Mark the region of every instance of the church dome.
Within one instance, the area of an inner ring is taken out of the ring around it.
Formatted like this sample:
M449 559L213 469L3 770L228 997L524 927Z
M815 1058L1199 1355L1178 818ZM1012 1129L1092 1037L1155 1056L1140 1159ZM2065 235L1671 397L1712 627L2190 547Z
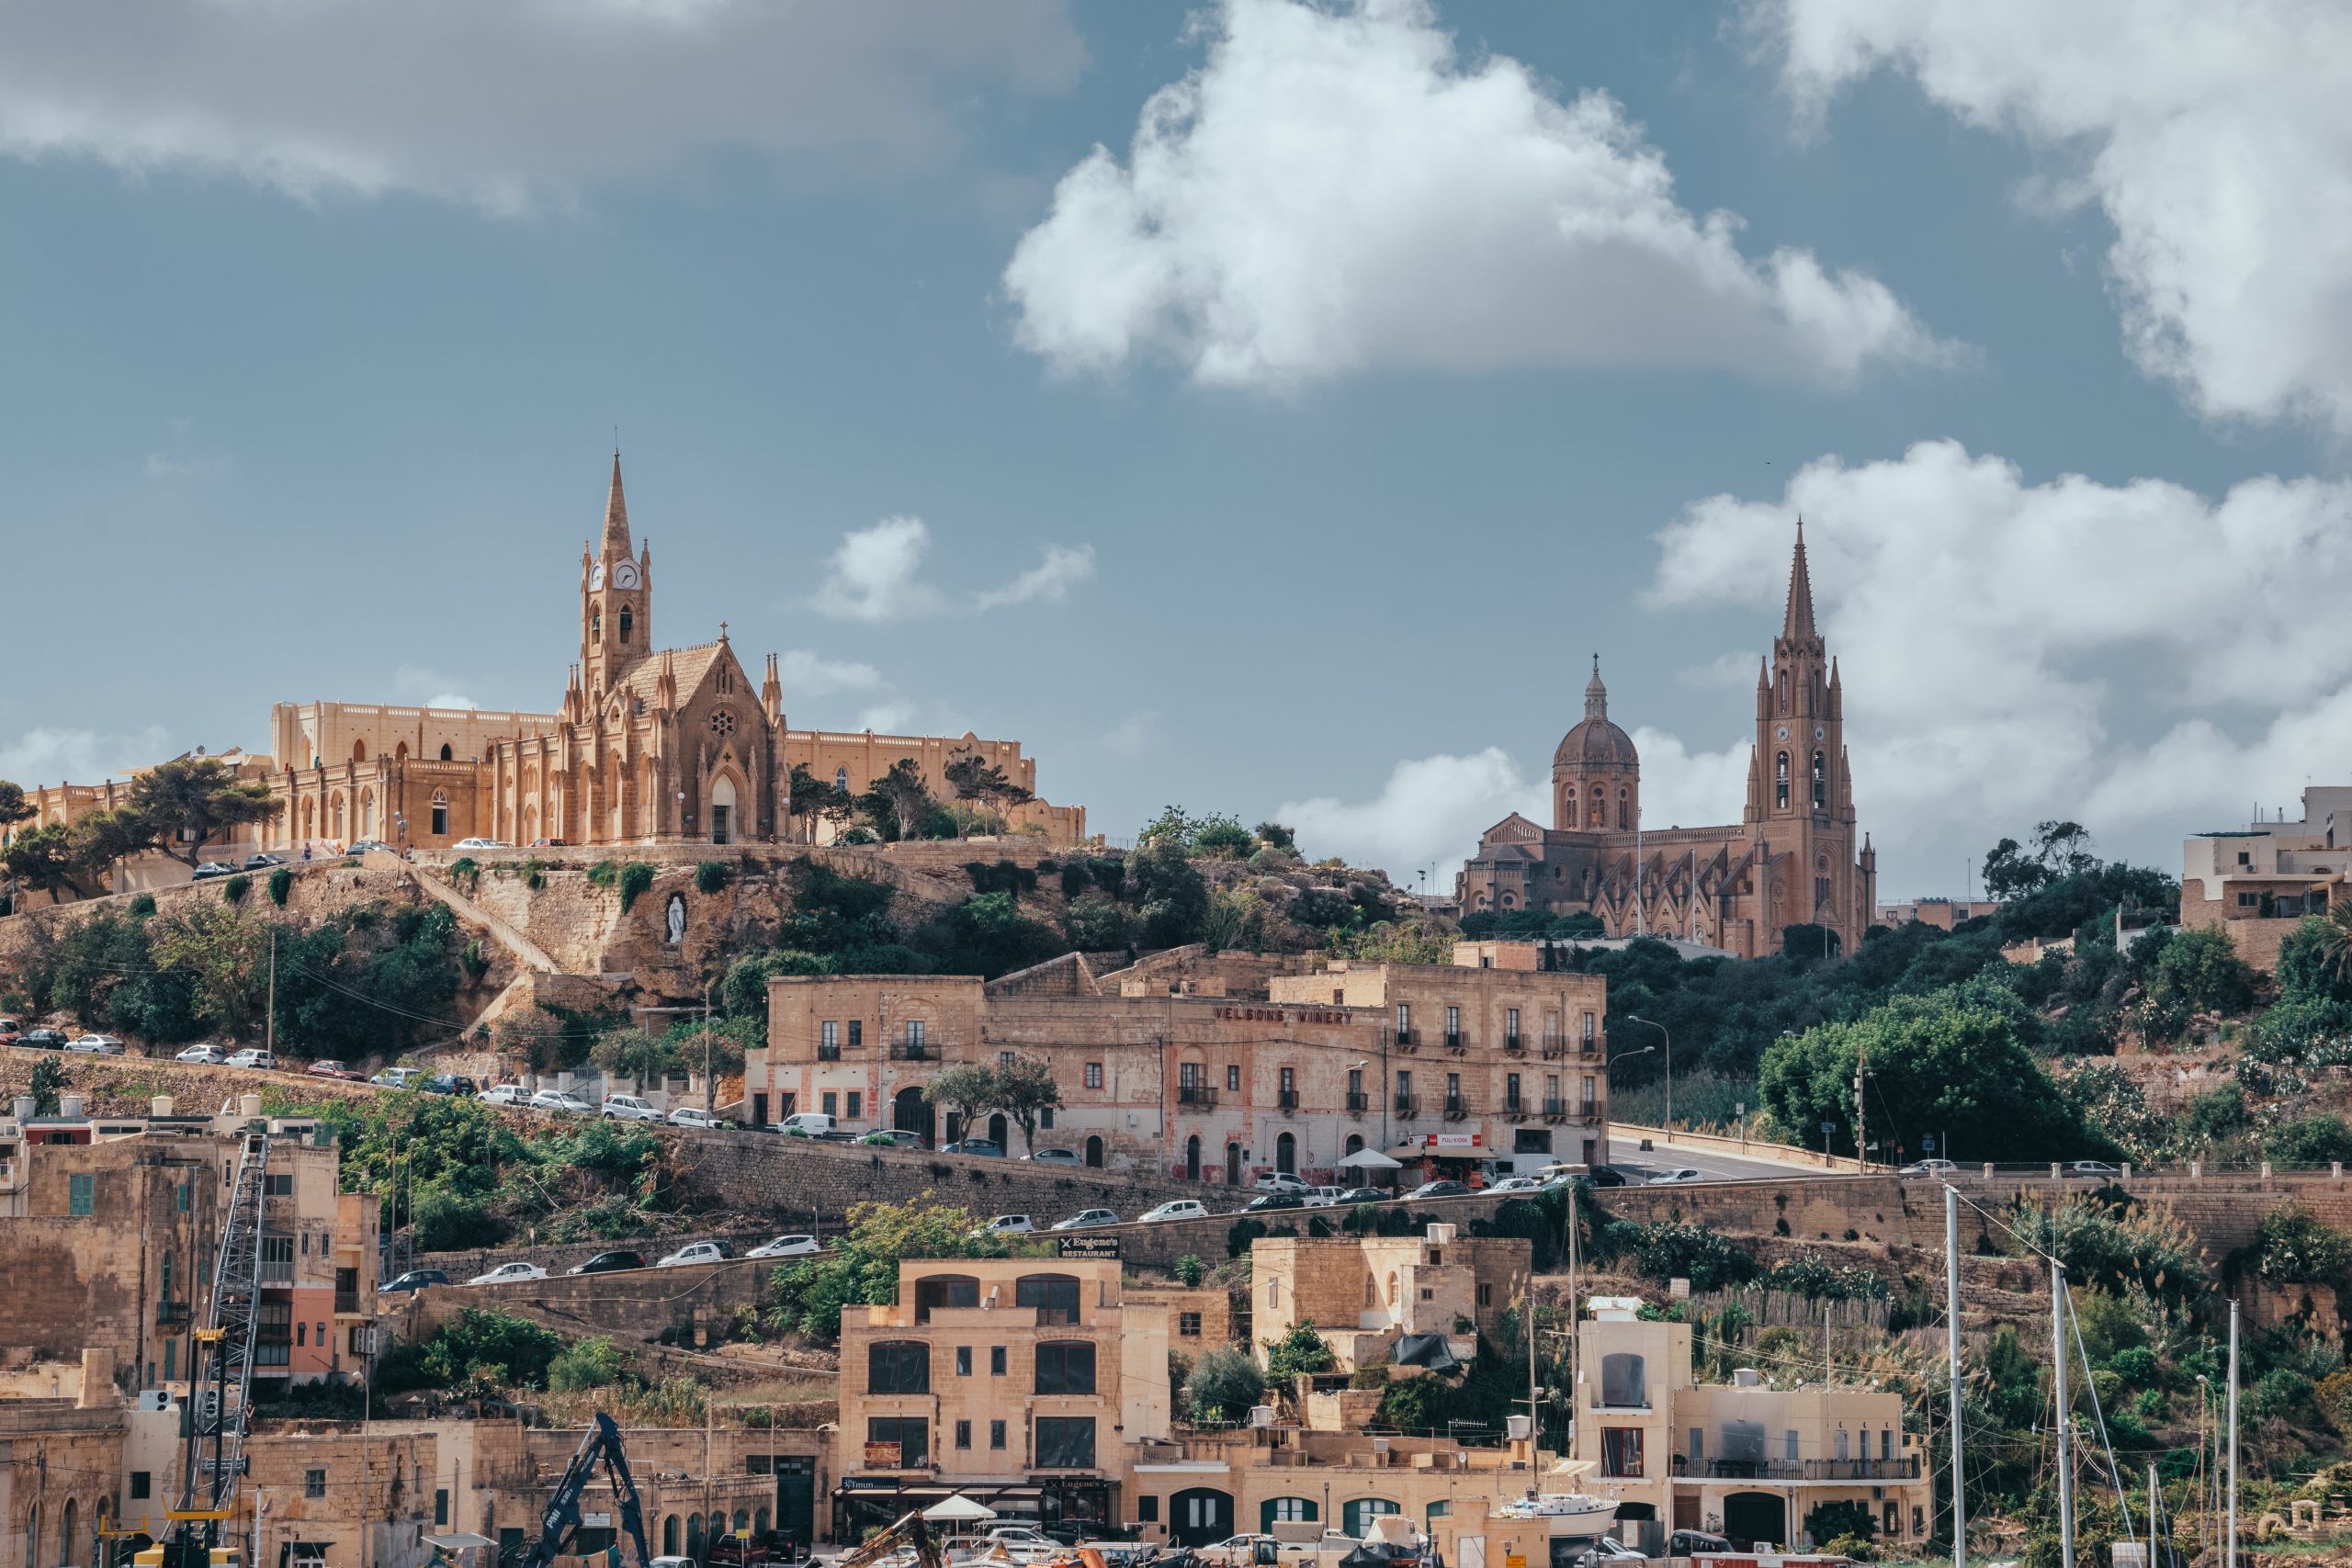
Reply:
M1599 672L1596 654L1592 676L1585 691L1585 718L1567 732L1555 751L1554 767L1577 769L1589 766L1637 767L1639 759L1631 737L1607 716L1607 692Z

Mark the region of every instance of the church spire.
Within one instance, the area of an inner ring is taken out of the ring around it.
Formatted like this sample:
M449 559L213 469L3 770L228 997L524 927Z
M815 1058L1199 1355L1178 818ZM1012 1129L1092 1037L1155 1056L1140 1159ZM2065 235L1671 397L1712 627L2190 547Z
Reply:
M606 514L604 527L601 555L608 562L626 558L632 555L619 454L616 447L614 457Z
M1607 693L1599 670L1598 651L1593 654L1592 674L1585 692L1585 716L1588 720L1605 719L1607 716Z
M1817 637L1812 592L1803 532L1802 516L1798 520L1782 636L1786 640L1811 640Z

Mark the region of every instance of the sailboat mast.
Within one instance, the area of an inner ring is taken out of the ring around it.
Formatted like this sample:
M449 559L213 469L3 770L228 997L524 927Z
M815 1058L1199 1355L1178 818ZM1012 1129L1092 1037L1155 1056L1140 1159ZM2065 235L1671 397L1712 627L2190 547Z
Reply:
M2226 1418L2228 1425L2225 1568L2236 1568L2238 1540L2238 1482L2239 1309L2236 1300L2231 1303L2226 1405Z
M2058 1504L2063 1568L2075 1568L2075 1540L2073 1520L2071 1412L2068 1390L2068 1357L2065 1337L2066 1298L2063 1265L2053 1258L2051 1267L2053 1343L2053 1397L2057 1439Z
M1957 1189L1945 1185L1945 1236L1947 1247L1948 1347L1951 1462L1953 1568L1966 1568L1966 1539L1962 1451L1962 1378L1961 1359L1961 1304L1958 1244Z

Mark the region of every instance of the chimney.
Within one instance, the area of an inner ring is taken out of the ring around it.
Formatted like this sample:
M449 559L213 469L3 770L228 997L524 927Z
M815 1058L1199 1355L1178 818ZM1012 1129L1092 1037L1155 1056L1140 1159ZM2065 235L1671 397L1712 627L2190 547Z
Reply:
M87 1409L107 1407L116 1403L113 1383L115 1366L114 1350L107 1348L85 1348L82 1353L82 1374L78 1407Z

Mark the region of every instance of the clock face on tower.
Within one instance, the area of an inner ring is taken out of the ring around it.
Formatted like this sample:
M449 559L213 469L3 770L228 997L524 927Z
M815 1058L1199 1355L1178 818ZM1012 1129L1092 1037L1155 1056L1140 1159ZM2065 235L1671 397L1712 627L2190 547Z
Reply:
M616 587L622 589L632 589L639 585L639 571L635 565L623 561L614 569L613 579Z
M1826 727L1815 725L1814 731L1814 738L1817 742L1826 739Z
M588 584L591 591L600 591L605 585L605 567L600 561L592 568Z

